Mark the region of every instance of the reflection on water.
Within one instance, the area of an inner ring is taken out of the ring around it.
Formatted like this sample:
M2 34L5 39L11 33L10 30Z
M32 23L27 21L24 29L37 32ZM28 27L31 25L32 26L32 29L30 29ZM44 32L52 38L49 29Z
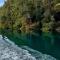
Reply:
M60 59L60 34L58 33L52 33L48 32L50 33L44 33L37 35L35 35L31 34L27 35L28 42L30 47L31 47L36 50L41 51L41 52L53 55L55 57Z
M2 35L0 35L0 60L58 60L50 55L44 54L43 54L40 52L30 48L27 46L18 47L15 43L11 41L5 36L4 41Z
M13 37L12 34L8 36L8 35L6 36L10 37L10 40L12 40L18 45L26 43L24 42L27 41L27 44L24 44L30 47L43 53L51 55L59 59L60 60L60 34L55 32L56 33L52 33L50 32L46 33L42 32L41 34L36 32L37 33L24 34L20 34L16 32L15 31ZM22 41L21 42L21 40L22 40Z

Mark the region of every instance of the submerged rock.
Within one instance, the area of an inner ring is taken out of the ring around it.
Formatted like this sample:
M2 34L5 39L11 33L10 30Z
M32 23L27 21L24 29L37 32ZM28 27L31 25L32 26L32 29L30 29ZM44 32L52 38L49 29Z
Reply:
M2 39L2 36L0 35L0 60L56 60L54 57L51 57L52 56L46 55L46 54L43 54L39 52L29 48L28 49L26 49L19 47L12 42L10 42L10 40L7 37L5 37L5 40ZM31 51L29 52L29 50ZM10 43L9 43L10 42ZM30 53L31 52L31 53Z

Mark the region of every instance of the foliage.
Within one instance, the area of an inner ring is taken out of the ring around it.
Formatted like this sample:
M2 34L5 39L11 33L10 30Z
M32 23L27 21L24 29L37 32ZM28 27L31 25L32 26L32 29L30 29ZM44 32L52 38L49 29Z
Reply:
M2 7L0 9L1 14L0 15L0 21L2 22L0 22L2 25L2 27L3 25L5 29L11 29L13 32L14 29L18 31L19 30L26 32L27 30L27 33L29 29L29 31L34 29L34 32L37 28L37 31L40 30L47 32L53 29L52 27L54 23L51 21L55 20L52 18L51 20L52 15L53 17L54 12L52 11L54 11L54 7L56 4L57 2L58 4L58 0L54 1L54 0L53 1L45 0L47 1L43 0L38 0L40 1L36 0L8 0L4 3L6 4Z

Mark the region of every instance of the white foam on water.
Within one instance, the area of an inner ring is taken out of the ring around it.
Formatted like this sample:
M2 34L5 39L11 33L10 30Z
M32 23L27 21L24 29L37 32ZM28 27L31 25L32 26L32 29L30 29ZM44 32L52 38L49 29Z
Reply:
M36 60L36 58L32 56L29 52L29 51L26 50L19 47L12 42L6 37L5 36L4 41L1 35L0 36L0 60Z
M25 46L21 47L27 50L38 60L57 60L57 59L49 55L45 54L43 54L40 52L30 48L27 46Z
M0 36L0 60L57 60L55 58L49 55L43 54L42 53L32 49L26 46L23 46L23 49L22 47L18 47L15 43L14 45L14 42L11 42L6 36L3 41L2 35L0 35ZM31 53L30 54L30 52L31 52Z

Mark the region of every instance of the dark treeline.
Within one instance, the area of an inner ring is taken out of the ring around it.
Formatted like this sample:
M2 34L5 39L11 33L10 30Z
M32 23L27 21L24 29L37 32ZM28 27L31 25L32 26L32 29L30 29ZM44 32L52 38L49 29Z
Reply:
M0 21L1 25L0 28L3 29L7 29L8 30L9 29L13 32L15 30L22 32L26 32L26 33L35 31L39 31L42 30L43 32L47 32L55 30L57 26L59 26L58 22L56 24L56 17L58 20L59 21L60 18L56 16L60 15L60 13L58 13L60 10L59 8L60 6L59 4L60 0L50 0L52 1L48 0L7 0L4 5L4 6L0 8L0 13L1 11L0 16Z

